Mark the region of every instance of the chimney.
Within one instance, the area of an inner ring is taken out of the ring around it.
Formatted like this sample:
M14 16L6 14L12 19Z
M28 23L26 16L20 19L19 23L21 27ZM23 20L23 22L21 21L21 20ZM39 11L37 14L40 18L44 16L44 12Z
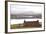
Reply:
M24 22L25 24L25 19Z

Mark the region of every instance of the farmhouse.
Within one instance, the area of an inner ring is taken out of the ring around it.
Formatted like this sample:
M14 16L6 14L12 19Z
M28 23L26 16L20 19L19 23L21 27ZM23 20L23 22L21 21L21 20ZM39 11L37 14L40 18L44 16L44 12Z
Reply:
M35 21L25 21L24 19L24 27L40 27L42 25L39 24L39 20Z

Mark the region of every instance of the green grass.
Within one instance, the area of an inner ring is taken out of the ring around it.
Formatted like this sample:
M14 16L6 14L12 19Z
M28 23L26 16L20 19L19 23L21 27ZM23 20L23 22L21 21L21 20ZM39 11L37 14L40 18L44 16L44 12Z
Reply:
M15 25L11 25L11 29L16 29L16 25L14 24Z

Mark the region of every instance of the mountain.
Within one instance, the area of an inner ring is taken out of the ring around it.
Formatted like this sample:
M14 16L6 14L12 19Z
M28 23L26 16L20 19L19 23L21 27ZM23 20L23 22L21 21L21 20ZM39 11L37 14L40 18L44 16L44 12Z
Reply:
M22 16L26 15L27 16L35 15L39 15L41 13L36 13L32 11L24 11L26 12L22 12L13 14L10 15Z

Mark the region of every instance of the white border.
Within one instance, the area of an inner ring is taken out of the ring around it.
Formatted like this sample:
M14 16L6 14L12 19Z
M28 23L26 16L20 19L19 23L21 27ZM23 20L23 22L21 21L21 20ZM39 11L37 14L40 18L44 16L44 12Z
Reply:
M26 29L28 28L24 29L10 29L10 4L15 4L15 2L8 2L8 32L15 32L26 31L31 31L40 30L44 30L44 5L42 4L41 3L42 7L42 28L30 28Z

